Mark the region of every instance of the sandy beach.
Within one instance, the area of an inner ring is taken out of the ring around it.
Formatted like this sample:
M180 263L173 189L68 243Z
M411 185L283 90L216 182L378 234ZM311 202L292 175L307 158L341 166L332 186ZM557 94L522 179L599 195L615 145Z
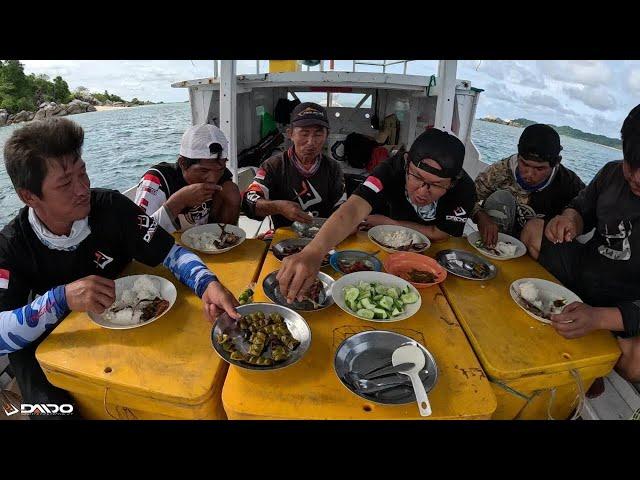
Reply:
M95 107L97 111L103 111L119 109L124 108L132 108L130 107L113 106L107 105L101 105L103 106L96 105Z

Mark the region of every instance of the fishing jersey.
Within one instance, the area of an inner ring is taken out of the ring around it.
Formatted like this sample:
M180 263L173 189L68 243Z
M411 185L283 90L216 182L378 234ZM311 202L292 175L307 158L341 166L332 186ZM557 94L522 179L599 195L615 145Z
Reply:
M343 172L340 163L321 154L318 163L310 172L305 172L296 166L297 161L292 147L289 150L274 156L263 162L258 170L254 179L243 195L243 209L251 219L264 219L255 212L256 203L259 199L272 200L285 200L297 202L304 211L309 212L315 217L328 218L346 199L346 192ZM274 228L289 226L293 222L280 215L273 215Z
M412 204L409 199L406 187L406 166L403 150L392 157L379 164L361 185L352 193L362 198L370 204L373 211L384 211L391 219L399 221L408 221L429 226L435 226L440 230L452 236L462 236L466 222L476 200L475 188L473 182L467 173L463 171L461 177L452 188L447 191L442 197L432 204L421 207Z
M174 218L164 205L168 198L179 190L189 185L184 178L179 163L172 163L162 162L150 168L144 175L138 185L134 202L157 221L160 226L170 233L177 231L184 231L194 226L210 223L215 223L216 219L212 217L211 213L213 201L212 199L194 207L187 207ZM228 181L232 181L232 174L226 167L217 184L221 186Z

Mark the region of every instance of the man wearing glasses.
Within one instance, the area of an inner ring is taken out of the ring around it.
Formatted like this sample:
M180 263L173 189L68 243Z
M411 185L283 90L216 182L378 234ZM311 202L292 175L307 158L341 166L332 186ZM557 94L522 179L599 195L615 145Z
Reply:
M483 242L489 246L495 246L499 231L522 239L526 243L540 243L545 221L559 214L563 209L585 186L581 179L571 170L560 164L562 148L559 135L552 127L542 124L533 124L524 129L518 142L518 153L493 164L478 176L475 182L479 201L473 209L472 219L477 223Z
M291 301L306 291L315 278L325 253L347 237L364 220L370 226L385 224L404 226L420 231L433 241L445 240L451 236L462 236L465 224L476 201L474 182L463 169L465 147L457 137L440 130L432 128L418 136L408 152L401 152L377 166L365 182L356 189L353 194L326 222L313 240L302 252L284 259L278 277L281 292ZM369 215L374 208L382 208L388 207L389 217L380 215Z
M209 124L191 126L183 135L178 159L176 163L163 162L155 165L146 172L138 185L135 199L135 203L151 216L168 232L183 231L195 226L210 223L238 224L241 198L238 187L232 180L232 174L226 167L228 152L228 141L220 129Z

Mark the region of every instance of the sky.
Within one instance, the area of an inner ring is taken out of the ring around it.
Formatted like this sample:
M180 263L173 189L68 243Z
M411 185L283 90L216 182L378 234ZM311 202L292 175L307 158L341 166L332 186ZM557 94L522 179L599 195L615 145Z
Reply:
M492 116L508 119L523 117L540 122L571 126L585 131L618 138L621 125L628 112L640 101L640 61L572 60L461 60L458 64L457 78L470 81L472 86L483 89L477 111L477 117ZM187 89L170 87L172 82L213 76L213 60L122 60L22 60L26 73L47 74L50 78L61 74L72 90L82 85L92 91L108 91L129 100L135 97L141 100L176 102L188 100ZM437 60L417 60L408 63L407 74L429 75L437 73ZM256 73L256 60L238 60L237 69L238 74ZM335 70L351 70L353 62L336 60ZM358 71L382 71L379 67L358 65ZM389 73L402 73L402 65L387 68ZM268 61L260 60L260 73L268 71Z

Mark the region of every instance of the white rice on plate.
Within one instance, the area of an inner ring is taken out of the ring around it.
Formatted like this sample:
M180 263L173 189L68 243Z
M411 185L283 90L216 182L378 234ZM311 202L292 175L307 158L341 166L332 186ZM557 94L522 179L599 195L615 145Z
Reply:
M136 309L135 314L132 309L140 300L147 299L154 299L156 296L162 298L160 291L160 286L157 281L147 276L140 276L133 284L132 288L124 290L121 295L102 315L104 320L117 325L132 325L140 323L140 318L143 312L141 308ZM120 310L115 312L113 310Z

